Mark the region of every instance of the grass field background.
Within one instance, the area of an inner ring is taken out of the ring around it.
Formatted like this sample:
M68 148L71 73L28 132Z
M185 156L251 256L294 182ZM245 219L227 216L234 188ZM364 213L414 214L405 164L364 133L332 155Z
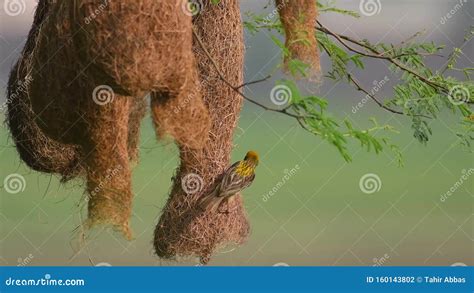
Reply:
M402 133L392 135L394 141L402 150L405 166L399 168L390 153L375 155L360 149L358 145L351 145L352 163L346 163L333 147L305 132L291 119L245 104L239 126L235 133L234 161L242 158L247 150L254 149L262 155L254 184L243 193L252 228L251 237L243 246L224 249L214 257L210 265L272 265L276 264L301 265L449 265L458 263L474 265L473 178L469 178L444 201L440 198L458 182L465 171L473 168L473 156L459 148L455 133L457 120L447 112L432 124L434 134L427 147L413 140L409 120L382 111L370 102L354 114L351 109L364 97L346 85L324 82L319 89L320 94L329 98L330 111L339 117L345 117L361 127L368 127L368 118L374 116L382 123L390 123ZM171 265L196 264L194 258L177 263L159 260L153 253L152 244L154 227L168 194L173 174L178 163L177 150L173 143L156 141L150 119L146 118L143 124L139 163L133 174L134 205L131 224L135 238L129 243L110 230L94 230L84 242L74 230L85 216L83 186L79 180L61 186L57 178L31 171L21 163L6 128L0 128L0 185L9 174L22 174L27 185L22 193L10 194L0 187L0 265L88 265L102 263L113 265ZM461 42L464 30L472 20L472 5L457 13L455 20L440 26L440 20L457 1L420 1L399 4L385 3L381 15L354 20L323 15L323 21L342 32L368 36L372 39L398 43L420 29L428 28L427 40L435 40L452 46ZM269 35L262 33L256 36L247 35L246 80L252 80L263 75L279 61L278 50L271 45ZM29 24L26 20L20 31L3 33L2 46L2 80L5 85L7 73L17 56ZM366 86L387 76L391 79L381 92L388 95L395 80L380 61L370 63L374 71L359 72L359 76ZM269 93L274 83L270 82L246 89L246 93L271 106ZM380 178L379 190L371 194L364 193L359 186L360 179L371 172ZM271 197L266 196L290 169L299 167L296 173ZM260 9L267 1L243 1L242 9ZM461 59L464 65L472 67L473 51L471 42L466 49L467 55ZM343 8L357 9L357 1L342 1ZM330 65L323 55L323 67ZM433 60L434 68L443 64ZM278 74L273 80L283 77Z
M428 147L421 146L407 135L397 139L404 147L405 166L401 169L386 155L370 155L354 147L354 163L346 164L333 148L274 115L248 111L241 120L240 127L246 133L235 140L234 160L238 159L249 149L257 149L262 155L256 182L243 194L252 226L252 233L248 243L230 252L218 254L212 263L216 265L271 265L282 262L291 265L372 265L379 262L388 265L447 265L458 262L473 264L472 253L473 226L472 207L472 181L467 182L443 203L439 198L448 191L462 175L461 170L472 167L472 157L453 146L451 133L443 124L435 127L438 134ZM105 262L115 265L154 265L163 263L153 256L152 245L153 229L167 196L171 178L177 165L176 149L172 144L164 145L156 142L150 121L145 121L142 133L141 163L135 168L133 181L135 196L132 221L135 240L127 242L111 231L97 231L89 236L85 244L71 231L78 226L85 211L80 207L84 194L78 181L62 187L56 178L30 171L21 164L13 147L2 148L0 179L12 173L22 174L26 180L26 189L20 194L8 194L2 190L1 205L1 254L3 263L14 265L32 254L31 265L88 265L90 258L94 263ZM359 187L359 178L368 173L377 174L381 180L381 190L372 194L364 194ZM297 165L301 166L296 174L271 197L264 197L281 180L285 173ZM6 132L2 130L2 147L8 144Z

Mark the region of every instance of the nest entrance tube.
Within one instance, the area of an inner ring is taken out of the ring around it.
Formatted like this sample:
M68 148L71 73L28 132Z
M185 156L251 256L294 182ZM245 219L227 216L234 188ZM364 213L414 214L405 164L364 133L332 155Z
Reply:
M240 194L232 201L227 213L202 213L197 206L199 198L211 189L217 179L229 165L230 156L232 148L232 137L242 104L242 98L231 88L221 81L210 59L195 40L194 45L202 88L202 95L211 119L211 128L209 132L209 139L202 149L194 149L179 144L181 164L177 172L170 196L155 230L154 246L156 254L160 257L169 259L186 256L199 256L202 263L208 263L212 254L215 250L228 244L241 244L246 240L250 229ZM193 21L196 32L222 73L231 84L239 85L243 83L243 57L244 53L242 25L240 15L239 0L233 0L212 4L210 0L205 0L200 12Z
M316 36L316 21L318 14L316 1L312 0L276 0L276 4L285 33L286 40L285 45L289 51L289 56L285 56L285 66L288 71L289 63L292 59L297 59L307 64L309 67L308 73L311 78L319 79L320 67L320 59Z
M183 96L182 89L194 93L196 102L185 109L189 113L200 113L197 119L206 120L206 111L195 111L196 104L200 110L205 110L197 81L197 70L192 49L192 18L182 10L178 0L170 1L143 0L134 2L91 0L63 1L39 0L34 22L21 58L12 72L9 84L9 95L12 99L7 115L8 123L21 157L31 168L42 172L57 173L68 179L80 174L86 178L89 197L87 225L108 224L121 231L127 238L131 237L129 222L132 204L131 173L130 161L137 161L140 124L146 109L144 95L148 92L169 92L172 99ZM18 90L17 81L31 76L31 81L25 89ZM192 142L196 144L205 142L206 136L201 136ZM197 130L199 125L196 120L190 120Z
M81 173L82 169L80 163L81 154L78 146L70 144L64 144L50 138L40 128L35 120L36 115L33 111L29 94L29 87L33 81L32 77L29 73L31 63L40 28L47 15L49 7L47 1L40 1L36 10L32 26L28 35L27 41L19 59L10 74L7 90L7 94L8 108L6 114L6 120L21 159L32 169L41 172L57 174L62 177L62 181L67 181L75 177Z

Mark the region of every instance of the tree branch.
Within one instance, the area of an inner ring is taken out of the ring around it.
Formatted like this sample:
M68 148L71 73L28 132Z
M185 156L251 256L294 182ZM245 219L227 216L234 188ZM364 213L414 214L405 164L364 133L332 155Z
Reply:
M244 83L239 86L236 87L236 89L239 89L246 86L259 83L263 82L271 78L273 76L270 74L263 78L248 82Z
M320 27L317 27L317 30L332 36L342 44L346 48L350 51L366 57L385 60L393 64L402 70L407 72L415 76L422 81L430 86L435 89L440 90L445 93L449 93L449 90L443 86L436 83L426 78L417 72L412 69L401 63L393 57L389 56L383 56L384 52L380 52L371 46L360 41L354 39L350 37L337 34L333 32L323 25L318 20L317 23ZM371 54L357 49L349 45L346 41L355 44L368 50Z
M403 112L393 109L385 105L374 95L362 87L360 83L357 80L352 74L348 72L347 75L348 79L355 85L357 90L362 92L366 94L369 97L380 107L392 113L400 115L407 115ZM322 44L320 44L329 56L331 56L331 54L329 50ZM423 117L431 119L431 117L423 115L408 115L409 116L416 116Z

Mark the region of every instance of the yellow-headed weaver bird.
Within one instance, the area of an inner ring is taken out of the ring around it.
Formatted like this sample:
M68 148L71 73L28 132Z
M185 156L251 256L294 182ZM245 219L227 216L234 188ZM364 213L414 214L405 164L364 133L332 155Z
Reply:
M222 178L211 192L200 199L199 206L204 210L210 209L212 211L219 207L223 201L227 201L239 192L251 185L255 178L255 169L259 162L259 155L254 151L248 151L244 159L233 164L224 172Z

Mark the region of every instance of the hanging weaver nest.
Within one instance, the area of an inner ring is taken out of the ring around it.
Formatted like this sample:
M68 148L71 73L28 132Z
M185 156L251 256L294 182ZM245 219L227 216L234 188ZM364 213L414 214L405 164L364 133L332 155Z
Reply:
M27 66L31 63L32 54L37 40L39 29L48 11L48 3L45 1L40 1L36 10L34 20L27 41L19 59L16 64L12 69L8 83L7 92L8 109L6 115L6 121L10 130L21 159L31 168L37 171L49 173L55 173L61 176L64 182L76 176L81 172L80 159L80 151L77 146L69 144L63 144L48 137L43 132L38 126L35 120L35 113L32 111L28 88L33 78L29 75Z
M316 36L316 21L318 13L317 8L316 1L312 0L276 0L276 4L285 33L286 40L285 45L289 51L289 55L285 57L285 65L287 69L290 61L296 59L303 62L309 66L309 78L313 77L317 78L320 71L320 59Z
M197 58L204 100L208 108L212 123L209 140L203 148L198 150L180 146L181 165L177 172L171 194L155 230L154 244L157 255L163 258L173 258L177 256L199 256L202 263L207 263L212 253L218 248L230 243L242 244L246 239L250 230L240 196L228 207L229 213L210 212L202 213L197 207L197 200L210 190L218 178L228 166L232 147L232 135L237 122L242 103L242 98L221 81L211 61L195 41L194 48ZM208 0L203 2L202 9L193 21L197 34L227 80L236 86L243 83L243 40L239 1L231 0L215 5Z
M56 172L68 178L77 174L64 168L79 161L87 180L87 189L89 196L87 225L110 224L130 238L131 234L128 224L132 203L130 160L135 161L138 156L138 141L140 123L146 109L144 95L149 91L165 92L171 100L185 95L183 91L193 92L193 99L183 112L196 112L192 105L198 105L201 113L188 120L197 133L205 128L207 116L201 97L192 47L191 17L185 14L177 4L169 1L140 1L124 5L120 2L90 1L52 1L44 0L39 3L35 21L22 57L11 75L16 77L20 75L31 77L31 81L11 105L21 105L23 117L9 108L9 124L20 153L30 153L38 145L49 145L51 152L33 156L42 165L35 169L46 172ZM204 135L189 142L181 137L183 145L200 145L208 138ZM166 131L166 127L181 124L179 120L171 118L161 126ZM32 121L36 127L24 132L21 128ZM25 147L21 144L25 135L32 144ZM44 166L49 160L62 166ZM65 151L70 146L72 154ZM27 161L27 165L34 166L32 162ZM28 157L21 155L26 162Z

